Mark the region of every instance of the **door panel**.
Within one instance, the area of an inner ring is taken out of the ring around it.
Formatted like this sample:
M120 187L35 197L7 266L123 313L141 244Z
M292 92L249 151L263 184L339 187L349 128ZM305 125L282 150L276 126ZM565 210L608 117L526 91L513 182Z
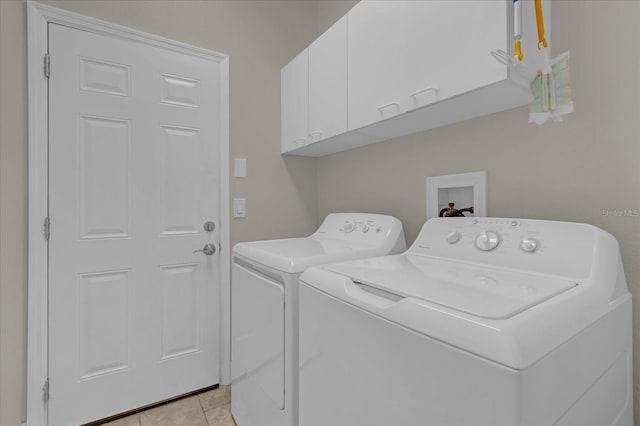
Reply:
M163 74L162 76L163 80L162 85L163 89L161 101L164 103L197 108L198 104L199 83L198 81L178 76Z
M163 349L161 359L164 360L199 350L199 337L197 320L198 314L198 293L196 272L198 264L190 265L162 266L163 273L162 288L162 345Z
M111 271L102 273L81 274L78 279L79 321L79 332L78 341L80 362L79 367L80 380L86 379L128 368L129 343L127 336L127 323L129 299L128 292L129 283L127 271Z
M130 126L128 120L118 120L102 117L80 116L80 141L78 145L79 167L79 213L80 239L128 237L130 232L131 213Z
M199 171L196 166L198 160L197 155L201 151L199 130L174 126L162 125L161 151L162 155L161 166L161 180L162 216L163 222L162 235L181 235L198 233L198 212L196 208L199 192L198 182L199 178ZM185 170L185 165L195 166Z
M80 57L80 86L81 90L124 96L129 96L129 68L126 66L88 58Z
M219 223L218 143L220 134L218 68L215 62L133 42L50 24L49 39L52 70L49 86L50 136L50 210L51 226L49 284L49 354L51 390L49 425L79 424L116 414L218 383L218 335L219 257L192 252L208 243L218 244L220 234L204 232L202 225L209 220Z

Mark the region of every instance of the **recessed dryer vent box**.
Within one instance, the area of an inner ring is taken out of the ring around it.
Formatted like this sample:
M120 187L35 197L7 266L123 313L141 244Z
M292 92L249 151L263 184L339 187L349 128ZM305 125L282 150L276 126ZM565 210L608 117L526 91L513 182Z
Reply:
M486 187L486 171L476 172L427 177L426 181L426 203L427 219L438 217L441 211L448 208L450 203L454 203L454 208L458 210L465 209L473 207L473 214L465 210L463 214L467 217L479 217L488 216L487 208Z

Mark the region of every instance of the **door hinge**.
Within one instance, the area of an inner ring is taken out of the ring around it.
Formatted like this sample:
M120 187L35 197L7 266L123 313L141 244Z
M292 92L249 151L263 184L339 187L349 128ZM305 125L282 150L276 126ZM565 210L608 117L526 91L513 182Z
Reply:
M44 221L43 226L43 231L44 237L46 241L49 241L50 237L50 220L48 216L47 216Z
M44 74L45 78L49 79L50 77L50 57L49 53L46 53L44 57Z
M47 378L42 388L43 396L43 400L44 402L48 402L50 398L50 382L49 378Z

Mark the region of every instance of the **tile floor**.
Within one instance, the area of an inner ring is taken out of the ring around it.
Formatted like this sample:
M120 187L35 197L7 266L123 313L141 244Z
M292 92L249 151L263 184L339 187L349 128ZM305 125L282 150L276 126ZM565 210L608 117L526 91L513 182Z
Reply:
M220 386L219 388L198 394L169 403L111 422L102 424L102 426L227 426L236 426L231 414L230 405L230 386Z

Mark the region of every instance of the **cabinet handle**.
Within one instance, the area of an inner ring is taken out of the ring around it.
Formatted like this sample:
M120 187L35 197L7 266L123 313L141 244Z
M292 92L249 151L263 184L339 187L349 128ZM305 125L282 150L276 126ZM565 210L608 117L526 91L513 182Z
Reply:
M513 66L518 64L519 62L511 56L506 52L503 50L499 49L497 50L493 50L489 52L492 57L502 64L506 66Z
M417 105L418 102L417 97L422 94L428 92L433 92L437 96L439 92L438 88L433 86L432 86L417 91L409 95L413 100L414 102L414 108L411 109L406 112L411 112L416 110L427 105Z
M321 140L322 138L323 133L320 131L310 132L309 136L311 140L311 142L315 142ZM318 139L316 140L314 137L314 135L318 135Z
M384 118L384 115L383 110L388 107L393 106L395 106L398 114L400 111L400 107L399 103L395 102L393 102L381 106L376 109L380 112L382 118Z
M298 139L294 140L293 145L296 147L304 146L307 140L307 138L300 138L302 139Z
M437 96L438 92L438 88L433 86L432 86L417 91L411 94L410 93L410 97L414 98L414 101L415 100L417 96L421 94L429 91L433 91Z

